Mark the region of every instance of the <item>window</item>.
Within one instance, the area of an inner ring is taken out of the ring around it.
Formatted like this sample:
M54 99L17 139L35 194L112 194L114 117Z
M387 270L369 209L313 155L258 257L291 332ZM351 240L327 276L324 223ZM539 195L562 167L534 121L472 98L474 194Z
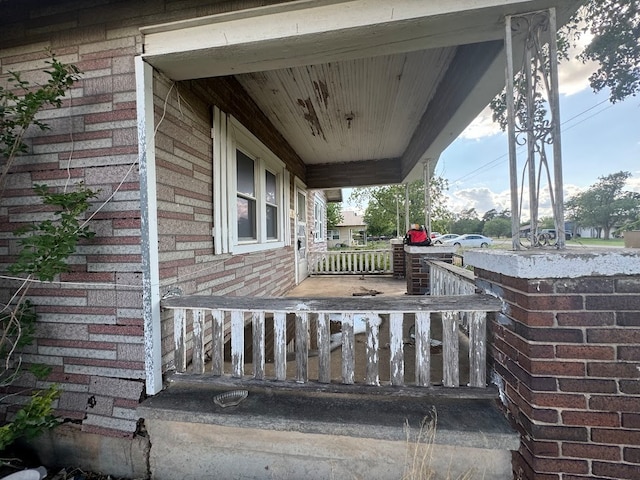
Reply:
M321 200L316 198L314 204L314 242L325 242L325 204Z
M340 238L340 234L339 230L328 230L327 237L328 240L339 240Z
M286 228L284 215L289 210L288 203L287 188L289 177L283 163L263 144L238 122L217 109L214 109L214 127L212 131L214 142L214 243L216 253L244 253L282 247L290 243L290 233Z

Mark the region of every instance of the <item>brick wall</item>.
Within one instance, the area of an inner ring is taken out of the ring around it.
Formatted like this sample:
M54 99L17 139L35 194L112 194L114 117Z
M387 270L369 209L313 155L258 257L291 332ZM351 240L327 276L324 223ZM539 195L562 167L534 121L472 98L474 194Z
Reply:
M404 243L400 240L391 240L392 251L393 273L393 277L398 279L405 278L405 262Z
M115 436L131 436L137 427L136 407L144 391L144 367L138 159L134 57L142 51L140 26L279 2L256 0L225 2L166 0L88 3L77 0L51 3L27 0L0 3L0 72L19 71L29 82L42 82L48 56L44 47L50 47L60 61L76 64L84 73L60 109L48 109L41 115L52 129L42 132L34 130L27 135L28 152L20 157L11 173L0 206L0 267L4 272L18 248L11 232L23 223L49 217L36 204L31 188L36 183L45 183L57 189L81 181L100 192L90 211L94 216L90 224L97 237L83 243L70 260L71 272L62 276L52 285L36 285L28 292L39 313L37 338L23 359L52 366L53 373L44 383L27 374L8 392L25 394L54 382L61 386L58 413L81 424L81 430ZM187 293L220 292L231 295L269 295L286 291L293 277L293 250L289 248L253 255L213 256L211 233L211 168L210 111L212 87L196 89L196 83L182 85L182 103L177 102L176 90L166 97L171 84L159 76L155 80L156 123L165 112L156 143L158 150L158 188L161 276L162 287L179 286ZM255 129L273 145L278 145L282 137L269 136L268 127L254 110L243 109L244 115L253 119ZM292 171L304 179L304 168L289 147L280 145L278 154L285 157ZM0 301L7 301L20 282L0 279ZM223 83L217 82L217 95L244 108L249 103L245 96L228 97ZM164 344L170 346L171 325L164 325Z
M445 252L439 251L439 247L430 247L408 246L403 246L405 258L404 264L407 287L407 294L416 295L422 295L429 294L430 288L430 274L429 267L424 264L424 259L428 259L451 262L452 254L450 251Z
M499 295L505 302L505 310L490 325L490 346L491 366L504 383L505 408L521 435L521 448L514 456L514 478L549 480L606 479L638 479L640 473L640 275L597 275L572 278L521 278L478 267L476 271L479 287ZM623 259L629 271L629 263L638 262L638 256ZM585 260L594 264L598 259L592 256Z

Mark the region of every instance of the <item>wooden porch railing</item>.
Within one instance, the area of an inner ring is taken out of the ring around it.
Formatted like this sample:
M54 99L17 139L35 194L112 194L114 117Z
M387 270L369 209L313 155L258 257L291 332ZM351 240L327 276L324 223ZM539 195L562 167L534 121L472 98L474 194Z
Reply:
M162 307L174 311L175 365L177 372L188 372L199 374L205 373L205 354L212 356L210 370L213 375L230 375L237 378L245 378L245 326L252 325L252 379L287 381L287 315L295 317L295 380L299 383L309 383L308 369L311 344L318 350L318 378L310 379L322 383L331 383L331 322L340 323L339 344L341 348L341 380L343 384L355 384L355 331L360 327L365 334L365 385L380 385L380 336L382 328L388 328L390 363L389 384L398 386L405 385L404 370L405 366L403 321L405 315L414 315L415 322L415 385L421 387L431 386L431 341L432 321L442 321L443 386L456 387L460 386L459 339L459 313L463 311L472 326L469 337L469 387L486 387L486 313L500 311L500 300L486 295L430 296L389 297L291 298L191 296L169 298L162 301ZM266 323L273 326L273 378L269 378L265 371ZM224 343L230 341L231 350L229 372L225 372ZM186 358L190 349L191 359Z
M445 262L428 260L430 275L430 295L471 295L476 293L475 276L473 272L461 267L458 267Z
M322 274L383 274L392 273L392 252L389 248L382 250L345 250L314 252L310 252L308 258L309 272L311 275Z

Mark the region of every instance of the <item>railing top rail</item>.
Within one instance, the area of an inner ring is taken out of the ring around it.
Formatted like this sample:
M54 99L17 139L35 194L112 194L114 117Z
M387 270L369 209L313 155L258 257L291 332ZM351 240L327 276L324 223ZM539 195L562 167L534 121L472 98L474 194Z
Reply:
M161 307L169 309L178 309L182 308L195 309L237 311L251 312L256 311L283 312L287 313L305 311L313 313L389 313L393 312L404 313L411 313L424 311L439 312L456 312L460 311L473 312L497 312L501 310L501 301L497 298L483 294L447 296L374 297L337 297L325 298L277 297L239 297L196 295L169 298L162 300Z
M440 268L444 269L458 276L463 277L471 282L475 282L475 273L462 267L456 266L446 262L427 259L424 261L429 264L433 264Z
M362 249L350 249L330 250L326 250L309 252L310 255L339 254L356 253L378 253L391 252L391 248L379 249Z

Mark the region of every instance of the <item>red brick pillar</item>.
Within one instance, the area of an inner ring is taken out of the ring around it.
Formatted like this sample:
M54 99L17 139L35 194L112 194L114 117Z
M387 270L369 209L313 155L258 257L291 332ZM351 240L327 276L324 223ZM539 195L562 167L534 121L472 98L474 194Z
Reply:
M489 356L494 379L500 387L506 411L521 434L521 448L513 455L514 478L539 480L618 479L640 479L640 253L629 250L591 252L468 252L464 262L475 266L478 288L494 293L504 300L504 309L489 326Z
M392 255L392 264L393 278L400 279L405 277L405 263L404 244L403 240L399 239L391 239Z
M451 263L455 249L453 247L431 246L427 247L421 246L412 246L404 245L405 263L405 275L407 283L407 294L416 295L422 295L429 294L430 288L430 277L429 268L425 261L426 259L445 261Z

